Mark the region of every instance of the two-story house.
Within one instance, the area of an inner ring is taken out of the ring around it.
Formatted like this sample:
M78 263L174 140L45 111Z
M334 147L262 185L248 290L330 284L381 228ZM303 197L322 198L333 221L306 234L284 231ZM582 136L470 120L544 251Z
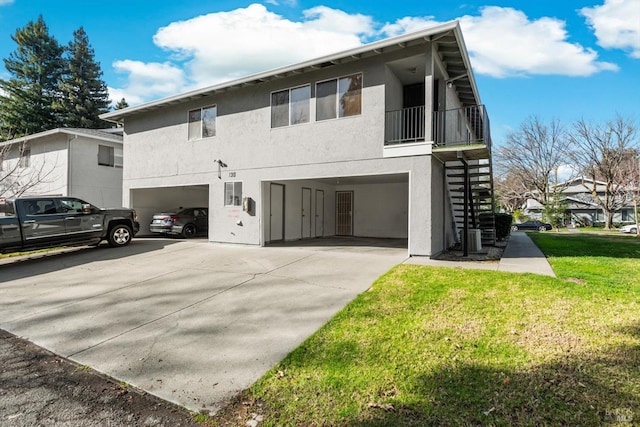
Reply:
M154 212L178 206L209 206L209 241L257 245L327 236L350 236L406 239L409 255L433 256L456 243L475 228L485 228L483 238L492 239L492 224L482 223L480 212L492 208L492 185L490 143L488 117L481 102L458 22L453 22L418 32L391 38L346 51L105 114L101 117L124 126L124 204L137 209L144 234Z
M584 177L578 177L559 184L566 207L566 225L570 224L575 225L583 226L605 221L605 217L604 212L591 192L595 189L596 196L602 200L605 198L606 187L606 183L602 181L593 181L592 179ZM614 197L619 208L613 215L613 223L628 223L635 222L633 201L623 191ZM534 199L527 199L522 209L524 214L535 219L543 219L544 206Z
M18 194L29 195L54 195L78 197L99 206L117 207L122 205L122 164L123 142L122 129L105 129L101 130L70 128L58 128L6 141L0 143L0 196L12 197Z

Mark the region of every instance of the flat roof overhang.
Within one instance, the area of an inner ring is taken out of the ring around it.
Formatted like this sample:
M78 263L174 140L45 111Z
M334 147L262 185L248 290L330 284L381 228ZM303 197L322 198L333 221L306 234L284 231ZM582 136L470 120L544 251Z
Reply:
M422 44L433 43L448 74L447 81L455 82L455 87L459 97L464 106L481 104L459 23L454 21L423 30L394 37L364 45L360 47L261 73L154 101L135 106L106 113L99 116L104 120L123 124L125 117L143 113L147 113L159 109L242 88L249 87L299 74L342 64L387 53Z

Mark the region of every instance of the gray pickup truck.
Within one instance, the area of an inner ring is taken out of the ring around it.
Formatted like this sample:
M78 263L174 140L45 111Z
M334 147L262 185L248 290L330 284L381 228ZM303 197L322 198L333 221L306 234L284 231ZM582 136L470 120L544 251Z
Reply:
M122 208L114 209L102 209L77 198L69 197L37 196L20 198L12 200L0 198L0 252L4 253L61 246L84 245L97 245L105 239L113 247L127 246L139 229L136 213L133 209Z

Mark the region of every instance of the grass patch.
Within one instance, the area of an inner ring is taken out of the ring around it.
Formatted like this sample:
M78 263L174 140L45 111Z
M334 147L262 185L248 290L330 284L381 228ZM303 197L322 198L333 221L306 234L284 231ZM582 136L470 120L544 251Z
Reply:
M388 272L262 378L238 400L238 407L256 405L265 411L261 425L338 425L361 426L405 425L593 425L640 420L640 246L637 240L594 235L539 233L532 237L549 257L559 279L535 275L401 265Z

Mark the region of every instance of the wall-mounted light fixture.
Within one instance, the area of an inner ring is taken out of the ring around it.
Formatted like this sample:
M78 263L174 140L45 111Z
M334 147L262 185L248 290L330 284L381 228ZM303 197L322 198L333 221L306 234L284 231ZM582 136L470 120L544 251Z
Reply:
M227 166L228 165L221 160L219 159L213 161L218 164L218 178L221 179L221 168L226 168Z
M446 84L449 89L453 88L453 82L459 79L464 78L468 76L468 73L464 73L460 75L446 80Z

